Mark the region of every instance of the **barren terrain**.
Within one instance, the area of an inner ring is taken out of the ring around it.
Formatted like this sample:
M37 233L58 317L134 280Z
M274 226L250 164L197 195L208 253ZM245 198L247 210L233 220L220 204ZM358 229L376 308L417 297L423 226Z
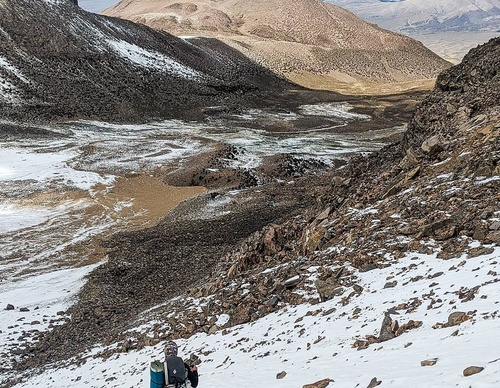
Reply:
M433 78L449 64L414 40L379 28L363 21L344 9L316 0L287 1L281 0L266 1L262 0L250 2L230 0L216 2L206 1L193 2L168 0L159 1L142 1L126 0L106 10L104 14L128 19L181 36L208 36L218 38L258 63L306 87L319 87L353 93L361 93L367 90L373 92L382 84L397 84L393 90L415 87L409 83Z

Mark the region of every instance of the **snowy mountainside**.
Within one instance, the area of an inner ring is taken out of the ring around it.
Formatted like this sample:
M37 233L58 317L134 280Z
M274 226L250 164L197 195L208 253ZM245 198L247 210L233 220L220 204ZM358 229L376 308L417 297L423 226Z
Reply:
M19 119L88 118L119 120L133 120L149 118L185 116L222 100L233 103L275 88L282 90L284 83L269 72L251 62L234 50L214 41L203 39L186 40L130 22L89 13L76 6L69 0L4 0L0 9L0 111L5 118Z
M397 387L492 387L500 385L499 354L493 342L500 327L499 293L500 288L500 92L499 67L500 37L471 51L461 64L441 73L432 94L420 104L408 127L404 139L368 156L353 158L346 166L330 171L325 184L317 186L316 201L303 214L278 225L266 225L225 256L203 283L193 286L188 293L171 300L159 300L156 307L140 314L124 332L66 362L39 365L55 352L49 334L37 347L11 358L16 369L5 373L10 385L25 386L147 386L149 361L160 358L162 346L167 339L178 339L184 356L199 356L202 385L219 386L221 381L249 388L266 381L273 387L307 386L374 387L378 385ZM120 255L114 258L117 271L124 272L130 246L146 236L123 236ZM112 316L111 310L99 311L99 320ZM78 302L71 311L75 313L62 327L76 317ZM92 297L91 292L79 297Z
M448 31L498 31L500 27L500 1L496 0L442 0L438 2L424 0L401 0L397 1L371 0L362 1L356 0L327 0L350 10L359 16L382 27L407 33L428 33Z
M500 292L498 279L500 251L498 247L490 253L473 258L464 256L446 261L438 259L433 255L410 253L388 267L358 274L350 280L357 291L348 304L340 295L321 303L313 302L319 298L313 284L319 268L303 266L303 276L310 290L303 294L312 301L282 308L256 321L208 333L199 333L187 339L176 339L182 357L189 358L192 353L200 357L200 386L217 387L223 380L228 386L255 387L265 380L268 387L298 387L321 381L316 387L366 387L374 378L385 386L427 388L447 386L466 387L494 387L500 382L499 358L496 349L490 342L500 328L499 312L495 296ZM168 331L165 318L158 318L128 333L132 343L123 342L96 348L71 361L67 367L55 366L14 387L52 387L144 387L149 385L149 365L152 360L161 360L164 342L154 338L153 326ZM388 341L371 344L359 350L358 344L379 334L385 311L404 303L391 317L401 325L416 322L415 327ZM186 307L200 313L207 310L214 301L208 298L186 300ZM153 345L139 347L133 338L142 331ZM480 373L465 377L462 371L471 366L484 368ZM223 314L213 317L215 324L224 326L230 317ZM471 290L482 285L468 301L458 290ZM451 313L462 318L447 324ZM32 295L27 294L26 305L30 306ZM395 287L387 287L386 283L395 283Z

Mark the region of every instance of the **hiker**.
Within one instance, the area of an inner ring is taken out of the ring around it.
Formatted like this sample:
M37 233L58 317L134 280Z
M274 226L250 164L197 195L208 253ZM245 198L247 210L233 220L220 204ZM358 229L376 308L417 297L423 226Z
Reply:
M192 388L196 388L198 385L198 373L196 365L188 366L181 358L177 356L178 352L178 345L173 341L168 341L165 346L164 350L165 356L165 382L167 387L183 388L186 387L186 381L189 381Z

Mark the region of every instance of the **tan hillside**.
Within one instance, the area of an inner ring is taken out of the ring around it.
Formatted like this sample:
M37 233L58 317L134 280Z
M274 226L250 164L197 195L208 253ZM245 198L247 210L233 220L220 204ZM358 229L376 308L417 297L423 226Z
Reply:
M191 1L175 0L124 0L117 5L106 10L104 14L128 19L178 35L218 37L251 58L294 81L305 86L327 89L367 92L371 87L380 88L382 84L389 91L412 88L415 83L422 86L422 80L433 78L449 64L414 40L379 28L364 21L342 8L317 0L222 0L218 1L208 0Z

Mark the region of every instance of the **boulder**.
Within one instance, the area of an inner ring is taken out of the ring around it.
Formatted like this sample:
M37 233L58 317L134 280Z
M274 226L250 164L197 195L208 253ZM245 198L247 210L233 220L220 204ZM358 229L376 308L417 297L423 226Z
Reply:
M434 135L424 141L421 146L422 151L427 154L431 157L433 157L438 153L444 149L444 138L440 135Z
M472 366L468 366L470 367L465 368L463 372L463 375L466 377L479 373L484 370L484 367Z
M375 376L370 382L368 386L366 387L369 388L373 388L379 386L382 382L381 380L377 380L377 379Z
M379 336L378 339L379 342L383 342L395 338L395 334L392 329L393 325L393 321L391 317L387 314L386 314L382 323Z
M307 384L302 387L304 388L323 388L327 387L330 383L331 382L335 381L334 380L327 378L328 379L324 379L311 384Z
M447 325L448 327L453 326L459 325L463 322L467 320L468 318L467 314L463 312L453 312L455 313L451 313L448 318Z
M289 289L294 287L299 284L301 280L300 276L296 275L298 276L295 276L286 280L285 280L284 284L283 284L285 288Z
M433 359L429 359L422 361L421 362L421 366L432 366L436 364L438 359L436 358L431 358Z
M326 280L317 280L315 283L316 288L320 296L321 303L331 299L335 296L343 295L344 289L337 282L332 279L328 279Z

